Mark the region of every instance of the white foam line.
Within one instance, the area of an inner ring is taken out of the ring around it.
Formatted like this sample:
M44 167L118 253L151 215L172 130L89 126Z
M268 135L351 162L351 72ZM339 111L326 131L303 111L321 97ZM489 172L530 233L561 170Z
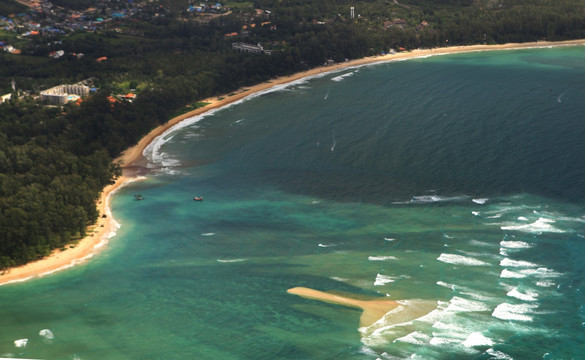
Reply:
M538 306L537 305L525 304L520 304L516 305L507 303L503 303L498 305L494 311L493 310L492 316L503 320L511 320L531 322L533 319L531 315L527 315L534 309Z
M520 241L506 241L504 240L500 242L500 246L504 248L513 249L523 249L530 248L534 245L532 245L526 242Z
M447 312L481 312L490 310L482 301L472 300L466 299L456 296L450 300L448 307L444 310Z
M397 280L398 278L380 274L378 273L375 280L374 285L375 286L381 286L387 284L387 283L391 283Z
M480 332L475 332L471 334L470 334L467 339L463 342L463 345L467 347L484 346L493 346L494 344L493 340L485 336Z
M223 263L233 263L242 262L246 261L246 259L217 259L218 262Z
M501 224L500 228L503 230L507 230L524 232L540 234L544 232L551 233L563 233L567 232L550 225L556 221L542 217L532 223L528 224L519 224L513 223Z
M456 265L477 266L490 266L490 264L480 260L474 258L462 256L463 255L449 254L443 253L436 259L443 262L452 264Z
M339 82L343 80L348 77L352 76L356 73L354 72L349 72L332 78L330 79L333 81Z
M536 301L538 296L538 294L534 292L530 291L526 291L525 293L520 292L517 287L516 287L507 293L507 296L516 298L520 300L527 301Z
M503 269L500 275L501 278L524 278L527 276L524 274L522 274L518 272L511 271L507 269Z
M34 276L30 276L25 278L19 279L17 279L5 282L5 283L0 284L0 286L11 284L23 282L30 280L34 278Z
M530 268L537 267L540 266L536 264L531 262L520 260L514 260L507 258L505 258L500 261L500 266L507 267L517 267Z
M394 260L398 260L398 258L394 256L369 256L368 259L370 261L379 261Z
M473 202L477 204L483 205L484 204L490 199L488 198L473 198L472 201Z
M494 358L494 360L513 360L513 358L507 354L497 350L492 349L494 348L489 348L491 349L486 350L486 353Z
M448 288L452 290L455 290L455 286L454 284L446 283L442 281L437 281L436 284L443 287Z
M431 339L431 337L419 331L415 331L393 341L396 342L404 342L416 345L424 345L425 343L429 343Z

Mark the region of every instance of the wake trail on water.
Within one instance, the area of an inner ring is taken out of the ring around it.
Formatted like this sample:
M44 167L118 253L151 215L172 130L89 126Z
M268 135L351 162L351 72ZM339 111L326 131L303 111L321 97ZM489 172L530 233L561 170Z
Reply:
M333 129L332 136L332 141L333 141L332 145L330 149L332 152L335 151L336 143L335 132Z

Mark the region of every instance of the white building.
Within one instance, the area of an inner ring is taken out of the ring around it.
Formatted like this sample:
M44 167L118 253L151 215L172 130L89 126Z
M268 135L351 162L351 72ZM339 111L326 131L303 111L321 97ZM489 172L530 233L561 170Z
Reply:
M264 50L262 46L259 44L255 45L241 42L234 42L236 43L232 43L232 49L237 51L249 53L259 53L269 55L271 55L272 51L270 50Z
M77 98L89 95L89 87L84 85L60 85L40 92L40 97L41 101L47 101L52 104L64 104ZM75 95L78 97L73 97L70 95Z

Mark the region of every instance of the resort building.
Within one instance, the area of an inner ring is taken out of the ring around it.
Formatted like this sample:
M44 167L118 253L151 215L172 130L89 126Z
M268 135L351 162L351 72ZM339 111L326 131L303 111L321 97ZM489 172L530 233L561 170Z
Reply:
M234 42L236 43L232 43L232 49L237 51L249 53L258 53L262 54L271 55L272 51L270 50L264 50L262 46L259 44L255 45L241 42Z
M40 96L40 101L46 101L52 104L58 104L62 105L70 101L75 101L81 97L89 95L90 90L88 86L82 85L61 85L51 88L47 90L41 91Z

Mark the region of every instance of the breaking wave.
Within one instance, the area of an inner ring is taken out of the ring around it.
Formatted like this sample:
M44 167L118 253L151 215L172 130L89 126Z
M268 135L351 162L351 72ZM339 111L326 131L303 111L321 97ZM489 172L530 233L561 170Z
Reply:
M443 262L452 264L456 265L479 266L490 266L491 264L485 262L471 257L461 256L463 255L449 254L443 253L436 259Z

